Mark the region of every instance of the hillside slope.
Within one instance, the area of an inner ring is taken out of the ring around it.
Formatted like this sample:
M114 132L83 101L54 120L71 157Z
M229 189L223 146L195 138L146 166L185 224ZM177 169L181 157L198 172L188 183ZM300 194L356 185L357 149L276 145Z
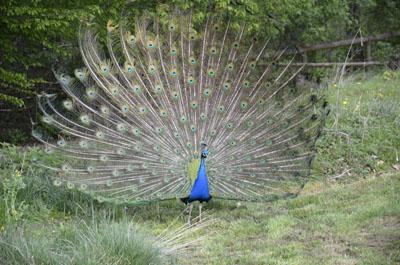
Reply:
M217 226L209 227L208 232L212 234L203 244L204 248L195 259L185 260L181 264L364 264L400 264L400 172L391 172L371 175L363 179L349 183L335 184L317 182L308 184L303 193L295 199L280 201L268 204L258 203L238 203L214 201L210 206L215 216L219 221Z

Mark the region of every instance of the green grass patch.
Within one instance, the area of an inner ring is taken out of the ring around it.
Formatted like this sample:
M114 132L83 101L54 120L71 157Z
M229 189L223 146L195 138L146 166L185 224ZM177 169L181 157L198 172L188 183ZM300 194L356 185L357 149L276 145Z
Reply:
M162 254L162 249L156 246L152 240L132 223L126 222L104 222L90 226L83 222L75 221L41 224L35 223L28 225L17 227L10 227L0 234L0 263L7 265L38 264L69 264L73 265L110 264L132 265L165 264L173 262L166 256Z
M349 174L357 176L364 175L374 172L391 168L393 164L398 163L400 146L400 136L399 132L400 124L400 72L384 72L368 77L361 75L351 76L344 80L342 84L330 84L326 95L332 110L327 122L324 136L317 142L318 154L314 166L314 177L318 178L325 175L336 176L348 170Z
M306 192L294 199L265 204L261 203L249 203L238 205L232 202L213 201L207 207L212 208L216 204L224 205L214 212L215 217L220 220L216 226L208 228L210 235L203 244L204 248L201 256L197 259L185 260L182 264L357 264L398 264L400 260L400 209L400 173L390 173L379 177L370 176L365 179L343 184L327 184L323 187L323 191L318 193Z

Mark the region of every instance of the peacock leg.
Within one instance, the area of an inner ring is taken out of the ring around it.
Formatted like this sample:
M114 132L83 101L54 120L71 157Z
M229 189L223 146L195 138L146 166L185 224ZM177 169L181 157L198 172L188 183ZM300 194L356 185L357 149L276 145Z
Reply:
M201 215L202 209L202 203L200 203L199 206L199 220L201 223L202 219Z
M193 204L190 204L189 207L188 224L191 225L191 214L193 206Z

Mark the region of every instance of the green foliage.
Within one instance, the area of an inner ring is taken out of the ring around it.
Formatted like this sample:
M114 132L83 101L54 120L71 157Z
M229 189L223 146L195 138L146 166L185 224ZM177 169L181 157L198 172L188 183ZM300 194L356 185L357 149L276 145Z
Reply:
M10 71L6 70L1 67L0 68L0 87L5 88L3 89L8 89L16 87L20 90L25 92L26 94L31 95L32 93L31 89L34 83L26 79L26 78L23 74ZM8 95L1 93L0 94L0 100L10 103L19 107L25 106L24 105L24 101L21 99L17 97Z
M4 203L4 214L6 223L11 223L20 220L23 216L26 210L27 206L24 201L17 202L17 193L24 189L26 185L25 185L21 170L15 170L12 175L6 176L2 179L2 199Z
M110 7L107 1L62 1L52 2L40 0L14 1L10 0L0 6L0 21L1 28L0 41L0 52L2 59L0 65L0 100L18 107L24 106L26 100L32 100L32 96L40 86L54 80L51 75L51 65L55 63L56 58L67 63L77 52L76 40L78 28L81 20L93 16L98 18L99 23L105 26L106 17L117 15L124 1L114 2Z
M400 54L400 46L398 42L397 43L392 43L381 41L375 43L371 52L372 53L371 57L375 59L381 61L389 61L393 58L390 57L397 54Z
M30 135L29 135L21 129L9 128L11 129L4 129L4 133L5 137L9 139L8 142L13 145L16 145L24 143L28 141L30 137Z

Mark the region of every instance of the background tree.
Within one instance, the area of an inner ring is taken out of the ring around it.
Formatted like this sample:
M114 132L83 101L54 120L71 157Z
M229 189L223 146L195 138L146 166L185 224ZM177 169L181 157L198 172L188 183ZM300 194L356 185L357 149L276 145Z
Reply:
M57 1L35 0L7 0L0 8L0 141L20 142L29 138L31 126L30 118L35 119L36 95L42 91L49 93L59 93L59 87L55 82L51 69L53 65L59 62L71 67L81 65L77 47L77 33L81 20L93 17L101 32L105 30L106 21L110 18L117 19L126 2L122 0L78 0L63 0ZM130 3L134 12L140 13L144 10L158 13L162 19L166 19L166 11L170 8L193 9L194 19L202 20L210 10L223 16L230 17L233 23L240 24L245 23L250 32L259 32L260 38L270 38L281 45L301 47L316 43L352 37L360 28L363 35L400 30L400 2L396 0L283 0L215 0L211 1L197 0L192 1L184 0L160 1L137 0ZM379 42L373 52L379 59L397 52L395 42ZM347 53L346 50L339 50L331 56L335 58ZM325 60L321 56L313 55L313 60Z

